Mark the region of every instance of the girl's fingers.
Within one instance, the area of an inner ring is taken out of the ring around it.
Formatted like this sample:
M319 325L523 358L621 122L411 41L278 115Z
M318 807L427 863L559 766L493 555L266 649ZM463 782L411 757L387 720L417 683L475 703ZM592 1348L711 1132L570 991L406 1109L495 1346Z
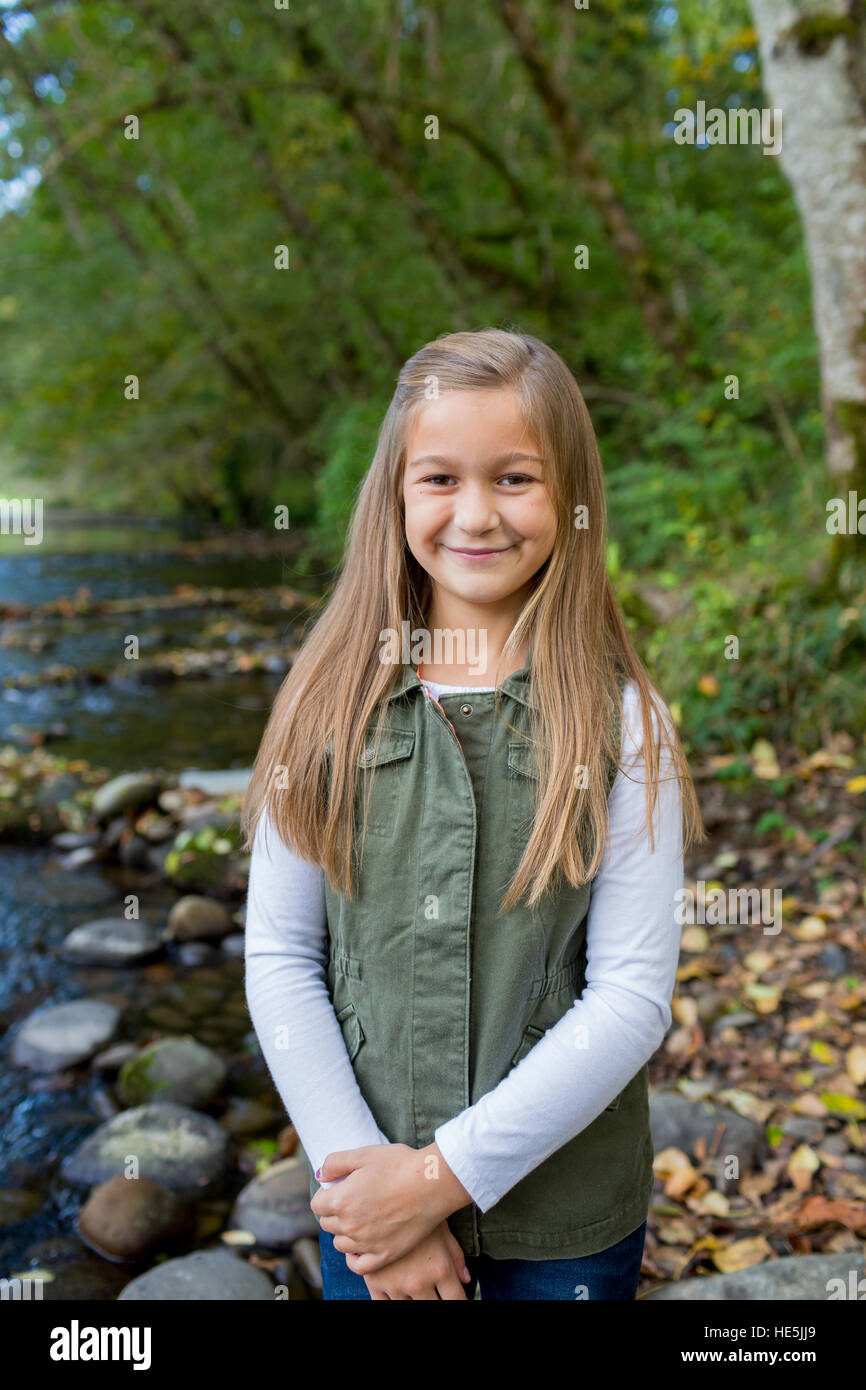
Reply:
M439 1295L442 1300L453 1301L468 1301L466 1292L463 1286L458 1279L449 1277L438 1284L437 1287Z

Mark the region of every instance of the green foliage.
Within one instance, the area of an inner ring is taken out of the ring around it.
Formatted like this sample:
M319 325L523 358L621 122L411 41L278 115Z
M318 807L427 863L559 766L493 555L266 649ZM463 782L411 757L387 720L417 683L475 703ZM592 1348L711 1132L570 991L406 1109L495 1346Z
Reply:
M644 270L682 330L674 352L645 326L640 297L496 3L387 6L380 0L283 12L216 1L197 9L180 46L142 12L73 0L66 6L4 11L4 24L20 23L11 77L0 82L0 117L13 122L0 148L0 191L19 189L0 238L0 490L80 507L126 508L184 518L191 529L214 523L272 530L274 506L289 506L293 531L308 529L310 544L296 571L326 580L339 563L347 523L402 361L438 333L490 324L519 327L552 342L584 388L604 459L610 510L610 562L635 639L665 697L678 707L686 740L746 752L757 734L816 742L832 727L860 728L865 602L852 548L838 547L832 585L819 596L813 579L831 551L822 516L828 494L808 267L797 208L780 166L755 147L676 147L670 137L674 111L682 105L763 105L757 38L747 0L645 8L620 0L582 10L530 2L524 8L544 61L565 78L575 114L623 218L642 239ZM816 16L794 27L799 44L817 53L852 21ZM219 857L211 845L174 848L178 873ZM43 178L25 197L14 182L35 168ZM574 244L590 247L590 270L574 268ZM124 116L139 113L139 139L124 139ZM439 113L439 139L425 138L428 113ZM722 654L728 634L740 640L737 661Z

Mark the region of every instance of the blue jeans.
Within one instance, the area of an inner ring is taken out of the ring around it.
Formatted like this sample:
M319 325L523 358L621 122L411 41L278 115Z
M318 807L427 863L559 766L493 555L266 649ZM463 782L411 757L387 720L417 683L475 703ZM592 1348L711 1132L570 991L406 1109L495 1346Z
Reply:
M468 1300L474 1297L476 1285L480 1285L481 1300L572 1300L577 1299L634 1301L637 1292L647 1223L645 1222L616 1244L598 1253L574 1259L529 1260L521 1259L498 1260L486 1255L467 1257L466 1264L472 1277L471 1282L463 1285ZM349 1271L344 1254L334 1248L334 1236L319 1228L324 1300L371 1300L364 1277Z

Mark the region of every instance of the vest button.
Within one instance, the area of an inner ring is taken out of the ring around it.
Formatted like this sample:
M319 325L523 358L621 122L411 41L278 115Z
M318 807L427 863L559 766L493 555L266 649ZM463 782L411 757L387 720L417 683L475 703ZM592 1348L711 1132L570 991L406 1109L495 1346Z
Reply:
M375 750L373 747L369 747L364 750L363 755L363 761L370 761L374 756Z
M472 711L472 704L463 704L460 708L460 713L464 715L471 715Z

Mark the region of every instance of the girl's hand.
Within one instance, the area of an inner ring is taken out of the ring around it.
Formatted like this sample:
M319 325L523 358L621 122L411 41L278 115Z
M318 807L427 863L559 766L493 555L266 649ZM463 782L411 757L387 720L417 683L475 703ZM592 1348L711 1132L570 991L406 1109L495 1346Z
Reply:
M318 1190L310 1204L323 1229L334 1236L334 1249L359 1257L353 1271L366 1277L410 1252L449 1215L473 1200L445 1162L435 1143L420 1151L403 1144L373 1145L329 1155L316 1174L322 1182L344 1178L332 1188Z
M363 1276L372 1300L424 1301L451 1300L469 1301L463 1284L471 1279L461 1247L451 1232L446 1221L442 1222L411 1251L373 1273ZM354 1270L355 1256L347 1255L347 1265Z

